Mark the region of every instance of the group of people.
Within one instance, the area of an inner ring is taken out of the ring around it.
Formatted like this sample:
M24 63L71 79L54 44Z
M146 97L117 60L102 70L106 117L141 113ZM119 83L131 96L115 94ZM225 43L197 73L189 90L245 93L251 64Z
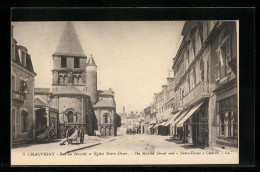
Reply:
M133 135L137 133L135 129L132 129L130 128L126 130L126 134L129 135Z

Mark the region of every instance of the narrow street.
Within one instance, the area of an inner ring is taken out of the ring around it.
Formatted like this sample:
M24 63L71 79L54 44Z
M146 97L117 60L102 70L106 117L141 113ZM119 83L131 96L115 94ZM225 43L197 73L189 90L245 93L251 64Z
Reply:
M191 145L185 144L173 139L169 136L139 134L131 135L126 135L122 132L119 136L113 137L106 137L86 136L83 144L73 145L59 145L66 139L60 139L50 143L20 145L20 146L11 150L11 153L14 159L20 159L19 163L31 165L36 164L46 165L51 164L57 165L82 164L107 164L111 165L116 164L163 164L171 162L172 164L179 163L196 163L198 164L207 162L209 157L217 163L229 162L232 158L230 157L238 157L238 152L226 151L219 151L208 148L204 149ZM224 155L221 160L217 156L222 154ZM143 161L139 161L141 157Z
M105 151L109 150L123 152L151 152L162 151L177 150L185 150L185 148L180 146L174 142L173 141L169 136L145 135L147 134L137 134L133 135L126 135L120 139L115 140L110 142L86 149L89 151ZM82 153L86 150L81 150Z

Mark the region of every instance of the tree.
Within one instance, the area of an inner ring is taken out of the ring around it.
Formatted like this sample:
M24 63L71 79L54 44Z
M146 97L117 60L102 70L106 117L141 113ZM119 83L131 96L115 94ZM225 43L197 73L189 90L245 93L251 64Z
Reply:
M116 113L115 118L115 126L116 128L115 132L116 130L115 137L117 134L117 127L121 127L121 116L120 115Z

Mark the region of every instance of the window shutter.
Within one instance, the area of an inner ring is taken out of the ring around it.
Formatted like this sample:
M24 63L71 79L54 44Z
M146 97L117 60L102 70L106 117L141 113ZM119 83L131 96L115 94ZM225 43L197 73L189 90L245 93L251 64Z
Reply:
M230 45L230 37L228 37L226 41L226 56L227 64L226 62L227 69L227 73L231 72L231 69L229 65L228 65L231 60L231 56Z
M215 79L216 81L220 79L219 72L219 64L217 63L215 67Z

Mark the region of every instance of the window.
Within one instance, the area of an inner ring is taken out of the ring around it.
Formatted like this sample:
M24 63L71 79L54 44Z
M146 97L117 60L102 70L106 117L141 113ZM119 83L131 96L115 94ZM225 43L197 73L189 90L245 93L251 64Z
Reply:
M61 57L61 68L66 68L67 66L67 58L65 57Z
M64 77L64 84L68 84L68 76L66 74Z
M79 58L75 57L74 60L74 68L79 68Z
M22 79L20 79L20 84L19 88L20 87L19 89L20 93L23 93L21 94L25 93L25 88L27 87L26 83L27 82Z
M21 112L21 132L23 132L23 133L27 131L27 124L28 116L28 112L27 112L23 110Z
M201 76L201 80L204 81L204 63L202 59L201 58L200 64Z
M59 80L59 84L64 84L64 80L62 75L59 75L59 79L57 80Z
M195 58L196 54L196 45L195 47L196 41L195 35L196 33L197 27L194 27L191 31L190 35L191 41L191 45L193 50L194 56ZM193 60L192 58L191 61Z
M215 56L217 57L217 61L215 67L215 72L214 70L215 74L215 79L217 82L220 78L219 71L219 55Z
M231 72L231 69L228 64L231 60L230 45L230 38L225 31L224 29L220 34L219 39L219 49L217 49L218 60L215 69L215 79L218 80L219 78L223 78L226 77L227 74Z
M73 116L73 112L71 111L69 111L67 115L68 121L68 123L73 123L74 117Z
M217 113L217 117L219 128L218 136L223 137L232 138L237 137L238 133L238 129L237 124L238 123L237 116L236 101L236 97L234 96L218 102L217 103L217 107L216 111Z
M26 54L23 50L22 52L22 65L25 66L26 66Z
M82 78L80 74L78 77L78 84L82 84Z
M13 77L11 79L12 91L15 91L16 90L15 81L15 76L14 75L10 76Z
M104 114L104 123L109 123L109 115L108 114ZM131 124L131 123L130 122L130 124Z
M78 79L76 75L74 75L73 78L73 82L74 84L78 84Z

